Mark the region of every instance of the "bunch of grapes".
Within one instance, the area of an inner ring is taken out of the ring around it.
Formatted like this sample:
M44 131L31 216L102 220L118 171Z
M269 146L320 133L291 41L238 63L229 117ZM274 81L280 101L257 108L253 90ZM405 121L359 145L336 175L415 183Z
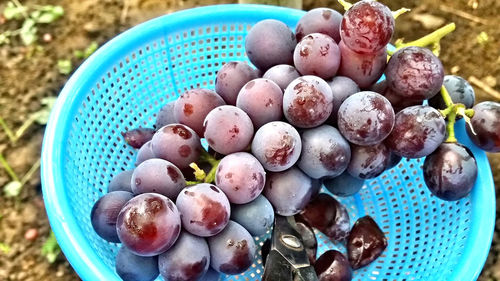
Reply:
M349 6L344 16L328 7L311 10L301 18L294 32L278 20L264 20L254 25L246 36L245 51L253 66L238 61L228 62L217 73L214 89L190 89L174 101L165 104L158 113L155 128L140 128L123 133L125 140L138 151L134 169L116 174L108 186L108 193L96 202L91 212L91 222L97 234L107 241L123 244L116 258L116 271L123 280L153 280L160 274L167 280L206 280L216 272L227 274L241 274L253 264L256 248L253 237L265 234L273 224L274 215L294 216L310 261L314 266L320 280L352 280L352 271L367 265L380 256L387 246L387 238L371 217L360 218L351 229L348 211L331 195L319 192L322 186L337 196L351 196L360 190L364 182L397 165L402 158L426 158L423 166L425 182L432 193L443 200L459 200L469 194L478 175L474 155L454 138L455 119L466 118L468 135L476 145L489 152L500 152L500 104L492 102L474 104L474 90L462 77L446 75L436 54L416 43L436 43L427 39L399 45L394 52L386 50L395 26L395 15L384 5L376 1L364 0ZM332 239L347 244L347 257L337 251L328 251L316 260L317 243L313 227ZM267 241L262 250L264 261L270 248ZM201 144L204 139L209 146L206 151ZM377 83L384 73L386 79Z

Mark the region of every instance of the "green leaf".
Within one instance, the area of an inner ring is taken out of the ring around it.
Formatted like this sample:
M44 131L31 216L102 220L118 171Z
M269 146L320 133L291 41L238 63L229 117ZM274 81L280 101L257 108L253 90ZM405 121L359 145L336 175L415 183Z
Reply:
M11 32L7 31L3 33L0 33L0 45L5 44L9 44L10 42L10 33Z
M4 192L6 197L17 197L20 193L22 189L22 183L18 181L11 181L4 186Z
M70 73L71 72L73 68L71 60L66 59L64 60L58 60L57 62L57 66L60 73L66 75Z
M84 58L88 58L90 55L96 51L98 47L98 43L94 41L84 50Z
M56 239L55 234L51 231L48 238L42 246L41 250L41 254L46 257L49 263L54 263L61 251Z
M58 97L51 96L53 97L46 97L41 100L41 104L45 105L38 111L34 113L33 112L33 117L36 122L41 125L46 125L48 121L51 112L57 98Z
M73 54L76 58L81 59L85 58L84 57L84 52L80 50L75 50Z
M49 23L53 22L61 17L64 13L64 9L60 6L46 5L48 6L42 6L39 10L35 11L41 13L35 17L34 18L38 23ZM32 16L33 18L33 13L32 12Z
M7 20L14 19L18 20L22 18L24 12L25 13L26 12L26 8L22 6L20 7L17 6L13 3L9 1L3 12L3 15Z
M20 36L22 40L25 45L30 45L36 41L37 39L37 29L35 25L35 21L32 19L26 19L23 24L20 31Z
M8 244L2 243L0 241L0 251L4 253L4 254L8 254L9 253L11 249L10 246L6 245Z

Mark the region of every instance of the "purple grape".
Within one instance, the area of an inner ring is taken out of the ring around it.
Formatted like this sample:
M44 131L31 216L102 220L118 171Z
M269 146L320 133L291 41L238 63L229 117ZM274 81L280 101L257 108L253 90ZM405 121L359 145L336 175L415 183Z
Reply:
M345 172L338 176L333 178L329 178L323 179L323 183L326 189L336 196L346 197L351 196L355 194L362 188L364 184L364 180L356 177L351 176L346 170Z
M205 274L202 278L201 280L206 281L219 281L220 279L220 273L219 273L211 268L210 266L209 268Z
M180 168L184 168L188 167L190 163L197 161L200 155L202 148L198 135L190 128L181 124L170 124L159 129L153 137L151 142L152 150L156 158L160 158L171 162Z
M352 270L350 266L349 262L345 256L341 253L335 250L328 250L320 256L314 265L315 270L319 281L352 281Z
M293 125L300 128L310 128L318 126L325 122L331 114L333 107L333 96L330 86L321 78L314 76L303 76L291 82L284 92L283 103L283 109L286 119Z
M356 52L372 54L377 52L384 48L389 43L394 31L395 22L391 10L385 5L375 1L364 0L356 3L344 14L340 29L340 34L342 39L350 49Z
M152 149L151 141L148 141L138 150L135 165L137 166L143 162L150 159L155 158L155 156Z
M272 226L274 222L274 210L271 204L263 195L259 195L256 199L246 204L240 205L233 205L231 212L231 219L236 222L242 225L246 229L254 236L259 236L265 234Z
M470 127L466 125L467 133L475 145L488 152L500 152L500 103L488 101L486 102L481 102L473 107L475 113L471 119L471 123L474 130L474 134L471 130Z
M294 51L294 65L299 72L304 75L314 75L326 79L332 78L337 72L339 68L341 57L340 51L335 40L327 35L319 33L311 33L313 34L306 35L297 45Z
M266 170L277 172L286 170L296 163L300 155L302 147L300 136L296 129L287 123L279 121L275 121L266 124L259 128L255 134L251 147L252 152Z
M254 133L254 129L251 118L242 110L234 106L225 105L213 109L206 117L204 123L205 131L204 135L207 140L209 145L217 152L226 155L228 154L245 150L251 141Z
M228 105L235 105L237 98L239 92L244 85L248 82L259 77L257 71L244 62L238 62L235 61L224 64L218 72L216 77L215 84L215 90L224 100Z
M302 149L301 156L297 164L300 169L312 178L318 179L324 177L333 177L339 175L344 172L348 165L351 157L351 151L348 142L345 140L337 129L328 125L323 125L316 128L304 130L301 136L302 144Z
M181 219L182 219L183 228L193 234L199 236L206 237L215 235L223 230L226 226L230 217L230 204L225 194L217 187L211 184L205 183L204 183L186 187L179 195L176 203L178 208L182 215Z
M248 33L245 40L245 50L250 61L258 68L264 72L273 66L281 64L292 64L293 60L293 53L297 42L295 36L288 26L282 22L271 19L267 19L259 22L252 27Z
M348 258L351 265L354 270L358 269L367 265L374 261L374 260L380 256L387 246L387 239L382 231L373 219L368 215L357 220L350 233L347 243Z
M211 256L211 267L219 272L233 275L241 273L248 269L252 264L255 257L256 247L253 238L247 230L236 222L230 221L229 222L223 231L216 235L208 238L208 242Z
M341 63L337 74L348 77L355 81L360 88L367 88L376 82L382 75L387 64L387 55L386 48L381 49L375 53L361 54L353 51L347 47L342 40L339 44L339 48L341 55Z
M225 105L223 98L213 91L206 89L192 89L187 91L178 98L175 103L175 117L178 122L174 122L183 124L194 130L198 136L203 137L204 130L203 123L206 116L211 110L219 106Z
M156 256L150 257L145 257L136 255L129 250L123 245L119 250L116 257L115 269L117 273L123 281L152 281L156 279L159 274L158 263L158 259Z
M379 144L367 146L362 146L352 145L351 150L352 155L351 160L347 169L348 173L352 176L362 179L369 179L374 178L378 176L387 169L390 163L390 158L391 152L383 143L379 143Z
M385 144L397 155L408 158L420 158L428 155L434 151L445 139L446 135L446 123L443 117L439 111L429 106L418 105L406 108L396 114L394 127L389 137L385 140Z
M145 161L138 166L134 171L131 181L133 194L152 193L159 193L173 200L175 200L180 191L186 186L186 182L182 173L176 166L166 160L154 158Z
M389 164L387 168L388 169L394 168L395 166L399 164L402 159L402 157L396 154L391 152L391 154Z
M265 173L264 169L260 163L252 154L244 152L238 152L226 156L222 159L217 168L215 178L216 185L225 193L231 203L236 204L245 204L255 199L263 190L265 183Z
M167 103L163 106L157 114L155 125L154 128L158 129L164 126L175 123L179 123L176 118L174 108L176 100Z
M314 33L320 33L325 34L329 36L334 39L338 43L340 40L340 26L342 19L342 15L338 12L332 9L328 8L316 8L309 11L303 16L301 18L297 24L296 31L296 38L298 42L304 37L309 34Z
M332 91L333 99L333 107L332 112L327 122L333 125L337 123L337 119L338 111L342 103L350 96L361 91L359 87L352 79L342 76L336 76L331 80L327 81Z
M404 109L408 107L419 105L422 105L423 101L423 99L417 98L419 99L414 99L406 97L403 97L394 92L391 88L385 87L385 89L383 93L383 96L388 99L393 107L395 113L397 113Z
M269 173L264 191L264 195L272 204L276 213L283 216L288 216L297 214L305 207L311 198L312 191L316 188L315 186L320 184L319 180L312 179L305 174L300 169L293 167L285 171L274 173Z
M350 142L359 145L373 145L379 143L389 135L393 128L395 115L392 107L389 101L384 97L376 92L364 91L352 95L345 100L339 109L338 116L338 127L343 136Z
M434 195L443 200L450 201L458 200L468 195L474 186L478 172L477 163L471 151L466 147L457 143L443 143L431 154L425 158L423 167L424 173L424 180L428 188Z
M350 219L346 207L339 202L340 201L335 200L336 214L335 218L334 223L328 230L325 234L334 240L339 241L343 241L349 236L350 230Z
M466 108L473 108L475 100L475 95L474 90L467 80L459 76L451 75L445 75L444 78L443 85L447 90L450 96L453 103L459 103L464 104ZM429 100L429 105L437 109L446 109L446 104L439 93ZM457 116L457 118L461 118L461 116Z
M295 79L301 76L298 72L293 66L284 64L280 64L272 67L264 73L263 78L268 79L276 83L280 87L283 92L289 84Z
M254 128L258 128L269 122L281 120L283 115L282 107L283 99L283 93L280 87L271 80L259 78L249 81L240 91L235 105L240 108L249 115L250 118L253 122Z
M392 89L396 94L406 98L417 99L430 99L438 93L443 83L444 71L441 61L428 49L412 46L403 48L394 53L389 61L385 71L388 87Z
M372 91L378 93L382 95L385 95L386 91L388 87L387 84L387 80L384 79L384 80L379 81L376 83L372 85L367 89L370 91Z
M173 202L162 194L148 193L138 195L126 203L119 213L116 226L117 231L120 241L131 251L136 255L145 256L155 256L168 250L176 241L180 232L181 226L180 214Z
M133 170L127 170L125 171L119 172L118 174L114 175L109 184L107 192L120 191L124 191L131 192L132 194L131 180L133 172Z
M203 238L195 236L185 231L182 231L175 245L173 246L167 251L161 254L158 259L159 270L162 277L167 281L191 281L202 280L202 278L208 269L210 262L210 254L207 242Z
M121 133L121 134L126 142L128 144L132 147L137 149L141 147L147 142L151 140L155 132L155 130L151 128L137 128L124 132Z
M115 243L119 243L120 241L117 234L116 225L118 215L123 206L131 199L133 198L133 194L125 191L114 191L106 194L97 201L95 203L91 211L91 215L90 216L92 225L97 234L102 238L107 241Z

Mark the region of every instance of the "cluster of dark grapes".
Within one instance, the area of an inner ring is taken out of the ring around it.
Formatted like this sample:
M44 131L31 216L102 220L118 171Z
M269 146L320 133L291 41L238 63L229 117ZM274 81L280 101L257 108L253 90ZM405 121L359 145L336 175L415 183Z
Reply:
M459 200L470 192L477 177L477 164L470 150L455 141L445 121L446 115L471 117L470 109L474 104L474 90L463 78L445 75L441 61L428 49L410 46L398 49L387 61L387 46L392 36L395 24L392 12L380 2L364 0L355 4L343 15L329 8L314 9L305 14L297 25L295 35L282 21L264 20L254 25L247 35L245 47L248 58L257 69L243 62L227 62L217 73L214 89L191 89L158 111L155 129L134 129L123 134L126 141L138 150L135 169L115 175L108 187L108 193L97 201L91 213L91 222L96 232L105 240L123 244L116 257L116 272L125 280L154 280L160 273L165 280L208 280L219 273L236 274L244 272L253 263L256 247L252 236L264 235L273 224L274 215L295 216L309 258L321 280L352 280L352 270L365 266L377 258L387 246L387 238L371 217L360 218L351 228L347 210L333 197L320 191L322 185L336 196L350 196L358 192L366 179L374 178L398 164L401 159L427 157L423 165L425 182L433 194L444 200ZM476 146L491 152L500 152L500 104L491 102L476 104L467 131ZM317 243L312 226L332 239L347 244L347 258L338 251L328 251L316 260ZM263 260L270 248L267 241L263 248ZM209 145L208 152L201 147L203 137ZM385 72L385 80L376 83Z

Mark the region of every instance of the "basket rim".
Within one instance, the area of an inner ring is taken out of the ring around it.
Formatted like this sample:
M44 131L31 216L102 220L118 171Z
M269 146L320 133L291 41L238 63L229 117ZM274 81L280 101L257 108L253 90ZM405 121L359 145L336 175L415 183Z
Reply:
M230 17L236 20L242 17L258 19L271 18L279 19L294 27L296 21L306 12L299 10L275 6L248 4L222 4L188 9L161 16L142 23L120 34L103 45L80 66L69 79L61 91L52 111L46 128L42 146L41 167L42 190L49 222L60 246L67 259L82 280L117 280L115 272L103 263L81 231L79 224L71 210L63 182L64 139L66 139L68 122L79 104L77 98L83 89L87 89L90 82L102 77L99 72L132 46L138 46L153 35L181 25L185 28L187 23L200 24L217 21L212 15L217 14L224 14L225 18ZM453 280L476 280L486 260L492 240L495 221L495 193L492 173L480 171L491 171L486 154L473 145L467 137L463 144L471 148L477 160L479 172L477 181L483 184L473 189L471 199L473 206L471 227L462 256L452 275ZM466 134L464 130L456 135Z

